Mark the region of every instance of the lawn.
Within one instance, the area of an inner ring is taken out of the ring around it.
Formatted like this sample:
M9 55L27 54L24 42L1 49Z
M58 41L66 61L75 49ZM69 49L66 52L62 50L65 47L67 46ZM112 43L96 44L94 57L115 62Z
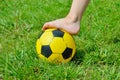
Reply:
M91 0L84 14L80 25L81 29L79 33L78 34L73 36L76 43L76 54L73 59L73 60L68 63L59 65L46 62L39 59L35 49L36 41L38 36L41 32L42 30L41 29L44 23L48 21L54 20L60 18L65 17L69 11L72 1L73 0L17 0L0 0L0 80L120 80L120 0Z

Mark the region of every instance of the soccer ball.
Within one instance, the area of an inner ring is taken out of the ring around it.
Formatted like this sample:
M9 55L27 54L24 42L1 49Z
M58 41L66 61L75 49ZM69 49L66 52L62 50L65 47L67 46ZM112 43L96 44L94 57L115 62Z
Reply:
M75 54L75 52L76 48L75 43L71 35L68 33L62 30L54 29L48 29L44 31L37 40L36 45L36 50L38 54L38 55L41 59L46 60L49 62L56 63L66 63L70 61L73 57Z

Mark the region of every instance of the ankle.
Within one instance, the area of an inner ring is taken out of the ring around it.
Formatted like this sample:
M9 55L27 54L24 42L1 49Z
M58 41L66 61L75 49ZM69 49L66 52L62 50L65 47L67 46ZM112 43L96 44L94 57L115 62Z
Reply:
M66 19L70 20L72 22L77 23L75 22L80 22L81 17L75 15L71 15L69 13L66 17Z

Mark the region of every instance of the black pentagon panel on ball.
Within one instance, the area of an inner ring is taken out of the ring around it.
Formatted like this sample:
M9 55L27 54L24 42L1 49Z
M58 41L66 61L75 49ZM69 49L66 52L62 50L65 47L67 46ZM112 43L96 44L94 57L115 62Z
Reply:
M64 59L68 59L72 54L72 49L67 47L63 53L62 54L62 55Z
M52 53L52 52L49 45L43 45L41 49L41 54L48 58Z
M55 38L56 37L63 37L64 33L63 31L59 30L56 30L52 31L52 32Z

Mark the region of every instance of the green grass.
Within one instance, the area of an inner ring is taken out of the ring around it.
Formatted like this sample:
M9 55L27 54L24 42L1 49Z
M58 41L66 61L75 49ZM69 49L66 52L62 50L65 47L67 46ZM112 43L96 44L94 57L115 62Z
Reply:
M66 16L70 8L72 1L73 0L18 0L0 0L0 80L120 80L120 0L91 0L91 1L84 14L81 23L81 31L75 36L74 37L76 44L77 49L76 54L73 60L66 64L57 65L48 63L41 60L40 60L36 54L35 46L36 40L38 35L41 31L42 26L45 22L60 18Z

